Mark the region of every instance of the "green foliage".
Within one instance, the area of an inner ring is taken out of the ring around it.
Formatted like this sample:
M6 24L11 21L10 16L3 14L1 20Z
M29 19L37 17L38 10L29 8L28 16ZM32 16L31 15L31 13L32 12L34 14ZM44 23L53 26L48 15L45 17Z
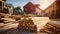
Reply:
M14 8L14 10L19 10L21 15L22 13L23 15L23 12L20 6L16 6L18 7Z
M21 8L20 6L14 7L14 5L10 3L7 5L10 5L13 9L14 10L19 10L20 14L23 14L24 13Z
M15 10L19 10L22 11L21 7L19 6L18 5L15 9Z

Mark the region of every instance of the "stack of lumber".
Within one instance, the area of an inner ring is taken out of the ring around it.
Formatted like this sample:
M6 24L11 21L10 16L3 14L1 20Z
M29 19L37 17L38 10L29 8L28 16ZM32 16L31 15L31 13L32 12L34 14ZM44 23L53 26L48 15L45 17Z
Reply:
M22 16L20 15L12 15L11 18L16 20L16 21L20 20Z
M1 23L5 20L1 20L1 18L5 17L4 16L0 16L0 23Z
M34 25L33 21L31 19L27 19L25 18L19 21L19 28L21 28L22 30L22 28L26 30L28 29L31 30L35 30L36 29L36 25Z
M54 25L56 27L60 28L60 21L56 20L51 20L49 24Z
M1 18L1 20L4 20L3 23L8 23L15 22L15 19L7 18Z
M5 24L4 23L0 23L0 31L4 30L8 30L12 28L17 28L18 27L18 23L14 23L13 25L13 23L9 23Z
M18 24L19 29L30 30L35 31L35 32L39 31L50 21L48 17L23 17L25 18L21 18L20 22L19 20L19 26Z
M14 19L8 18L2 18L2 20L11 21L16 21Z
M41 32L44 32L50 34L60 34L60 29L59 28L52 25L48 23L49 24L45 24L47 25L43 27L45 28L41 29Z
M10 17L12 17L12 15L1 13L0 14L0 30L5 30L13 28L17 28L18 26L18 21L16 21L15 17L14 19ZM18 16L17 15L17 17L18 17Z
M12 15L1 13L0 12L0 16L4 16L2 17L7 18L11 16Z
M20 21L21 15L12 15L1 13L0 14L0 23L9 23L14 22L18 22L19 19Z
M35 15L31 14L23 14L22 17L37 17Z

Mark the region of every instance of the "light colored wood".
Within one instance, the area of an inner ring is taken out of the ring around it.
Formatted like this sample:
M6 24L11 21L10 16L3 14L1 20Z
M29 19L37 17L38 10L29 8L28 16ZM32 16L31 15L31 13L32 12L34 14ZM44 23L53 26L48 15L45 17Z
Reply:
M2 18L2 20L11 21L15 21L15 19L7 18Z
M0 22L0 31L3 30L7 30L13 28L17 28L18 27L18 23L11 24L13 23L1 24Z
M19 22L19 26L18 24L19 29L32 30L37 32L38 31L39 31L50 21L48 17L25 17L27 18L22 18Z

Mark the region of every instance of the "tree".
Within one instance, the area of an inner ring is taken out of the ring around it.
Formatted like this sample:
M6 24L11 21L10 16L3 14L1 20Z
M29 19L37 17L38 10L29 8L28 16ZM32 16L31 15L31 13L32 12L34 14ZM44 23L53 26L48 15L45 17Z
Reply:
M20 14L23 14L23 12L20 6L16 6L18 7L14 8L14 10L19 10Z
M9 5L13 8L13 12L15 10L19 10L20 14L23 14L24 13L21 8L22 7L18 6L15 8L13 4L9 3L8 5Z

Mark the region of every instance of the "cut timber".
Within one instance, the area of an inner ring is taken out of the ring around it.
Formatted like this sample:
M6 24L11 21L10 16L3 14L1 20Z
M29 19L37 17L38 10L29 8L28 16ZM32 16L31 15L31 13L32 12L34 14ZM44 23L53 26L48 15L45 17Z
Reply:
M56 21L52 20L48 23L58 28L60 28L60 21Z
M22 17L37 17L35 15L31 14L23 14Z
M15 15L11 16L11 18L16 20L16 21L20 20L22 16L20 15Z
M9 21L15 21L15 19L7 18L2 18L2 20Z
M8 14L0 13L0 16L5 16L3 17L7 18L11 16Z
M18 24L19 29L30 30L32 30L36 32L40 31L46 24L50 21L48 17L23 17L25 18L21 18L20 22L19 20L19 26Z
M0 23L0 31L5 30L7 30L13 28L17 28L18 27L18 23L13 23L15 24L11 23L7 23L7 24Z
M43 29L41 29L41 32L47 32L49 34L60 34L60 29L48 23L47 25L46 23L46 27L45 25Z

